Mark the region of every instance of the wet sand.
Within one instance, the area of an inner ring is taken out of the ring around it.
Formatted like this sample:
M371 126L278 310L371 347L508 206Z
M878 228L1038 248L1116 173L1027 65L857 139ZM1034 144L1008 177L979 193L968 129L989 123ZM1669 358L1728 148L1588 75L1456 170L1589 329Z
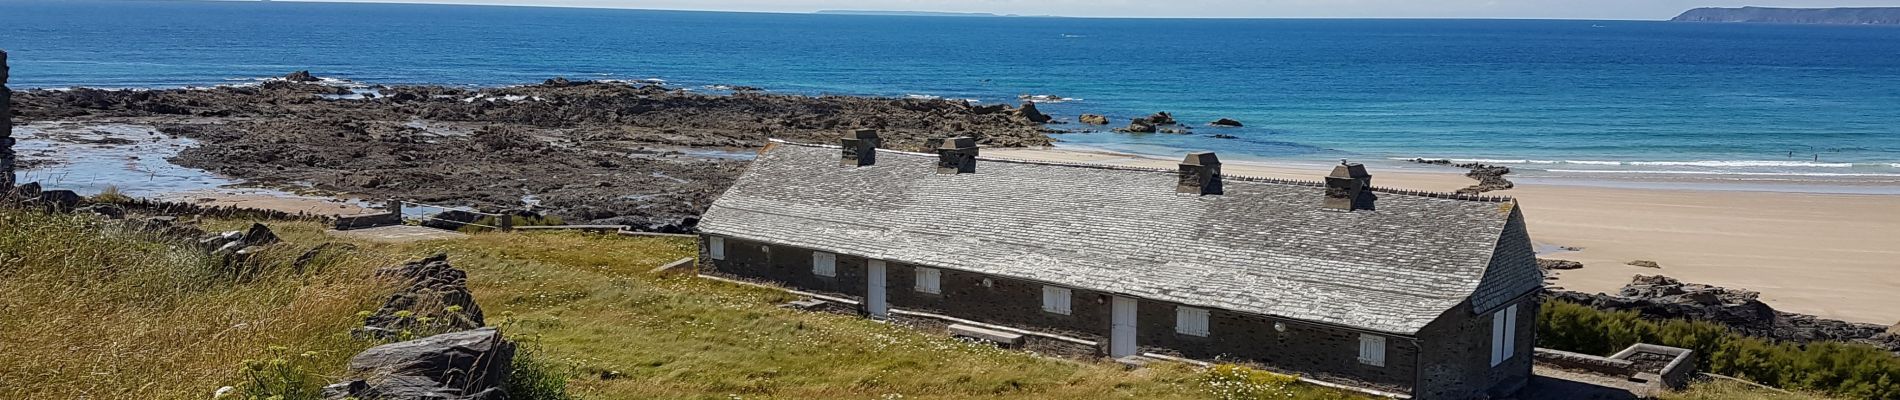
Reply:
M1522 204L1533 239L1543 248L1576 247L1581 251L1544 254L1540 257L1584 262L1584 269L1557 272L1556 286L1583 292L1614 292L1636 274L1662 274L1690 282L1760 291L1764 301L1780 310L1856 322L1895 324L1900 315L1900 263L1900 196L1616 188L1519 183L1516 189L1488 193L1516 197ZM1096 151L1057 149L984 149L984 156L991 157L1169 168L1179 161ZM1456 169L1445 168L1441 174L1418 168L1400 172L1372 170L1378 186L1449 192L1475 183ZM1313 180L1328 174L1330 167L1230 162L1222 167L1227 174ZM1634 267L1623 263L1637 259L1660 262L1662 269Z

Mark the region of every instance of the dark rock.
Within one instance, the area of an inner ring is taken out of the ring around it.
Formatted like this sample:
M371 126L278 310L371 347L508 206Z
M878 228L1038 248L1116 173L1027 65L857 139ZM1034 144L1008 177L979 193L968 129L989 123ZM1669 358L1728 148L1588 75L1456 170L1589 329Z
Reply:
M63 212L72 210L83 201L83 197L70 190L48 190L39 193L38 199L36 201L39 205Z
M1454 165L1454 167L1471 169L1465 175L1478 181L1478 184L1458 190L1457 193L1470 194L1475 194L1493 191L1506 190L1514 187L1514 183L1502 177L1512 172L1510 168L1501 166L1494 166L1476 163Z
M14 199L26 200L38 198L42 192L42 188L40 184L36 182L21 184L12 189L10 193Z
M1110 121L1106 116L1095 114L1082 114L1078 119L1082 124L1097 125L1106 125L1110 123Z
M1221 139L1237 139L1238 137L1233 135L1225 134L1215 134L1210 137Z
M1019 108L1014 113L1015 117L1034 123L1048 123L1054 118L1040 112L1034 102L1023 102Z
M438 254L428 258L378 270L377 276L397 279L406 286L386 300L383 306L367 317L359 333L366 336L382 338L397 337L405 331L415 334L422 333L474 329L485 325L483 313L468 289L466 273L449 265L446 254Z
M543 82L542 86L559 87L563 87L572 86L574 83L566 78L557 76Z
M346 398L369 399L486 400L505 400L502 384L510 372L516 346L493 328L480 328L373 347L350 358L347 374L353 379L325 387L322 392L326 399L337 400Z
M1890 328L1882 325L1854 323L1778 311L1760 301L1758 292L1682 282L1670 277L1637 275L1616 294L1589 294L1552 289L1546 293L1552 299L1567 301L1609 311L1634 311L1646 319L1688 319L1706 321L1723 325L1738 333L1772 340L1805 343L1817 341L1835 341L1865 343L1891 351L1900 351L1900 338L1886 332Z
M302 83L317 82L321 80L315 77L307 70L299 70L286 75L284 79L291 82L300 82Z
M1625 264L1632 266L1647 268L1661 268L1660 264L1654 261L1644 260L1634 260Z
M1213 126L1228 127L1241 127L1244 125L1239 121L1227 118L1222 118L1217 120L1210 123L1209 125Z
M1171 134L1191 134L1192 131L1184 128L1178 127L1169 127L1167 128L1160 128L1156 131L1160 133Z
M1540 259L1537 259L1538 268L1545 270L1569 270L1580 269L1584 266L1581 262L1567 260L1545 259Z
M1171 114L1167 112L1157 112L1156 114L1143 118L1149 123L1155 125L1173 125L1178 123Z
M1153 133L1157 132L1157 127L1145 119L1136 119L1131 121L1130 125L1124 128L1118 128L1113 131L1127 133Z

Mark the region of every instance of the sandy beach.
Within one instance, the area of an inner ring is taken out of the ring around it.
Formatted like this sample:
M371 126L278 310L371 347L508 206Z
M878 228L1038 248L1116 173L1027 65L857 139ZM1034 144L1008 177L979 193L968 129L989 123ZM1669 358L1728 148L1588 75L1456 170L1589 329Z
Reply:
M1531 234L1543 250L1566 246L1582 250L1541 255L1586 263L1583 269L1557 272L1556 286L1583 292L1615 291L1637 274L1661 274L1692 282L1760 291L1764 301L1780 310L1857 322L1894 324L1900 316L1900 256L1900 212L1900 196L1728 191L1638 189L1520 183L1515 189L1489 193L1517 198L1528 216ZM1047 148L1039 149L984 149L986 157L1170 168L1179 161L1098 151ZM1449 192L1474 183L1457 169L1445 168L1442 174L1413 169L1403 172L1371 170L1378 186ZM1325 176L1327 167L1230 162L1222 166L1226 174L1310 180ZM1634 259L1660 262L1661 270L1624 265Z

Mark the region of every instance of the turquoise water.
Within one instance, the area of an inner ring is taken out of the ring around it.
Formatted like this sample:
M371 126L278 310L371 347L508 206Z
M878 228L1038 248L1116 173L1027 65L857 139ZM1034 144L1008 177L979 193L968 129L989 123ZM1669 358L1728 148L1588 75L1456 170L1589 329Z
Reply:
M1522 175L1587 181L1801 182L1840 186L1900 186L1900 28L1846 26L1729 25L1615 21L1423 20L1165 20L1028 18L956 18L720 13L462 6L228 2L91 1L35 2L0 0L0 47L13 52L15 87L165 87L230 84L300 69L363 83L523 84L555 76L601 79L659 79L691 89L714 84L752 85L783 93L923 96L1011 103L1024 93L1073 99L1043 104L1044 110L1070 120L1082 112L1107 114L1118 121L1163 110L1196 124L1227 116L1248 124L1239 130L1199 127L1193 135L1070 134L1059 137L1067 145L1161 154L1207 149L1231 158L1273 161L1378 160L1418 157L1484 160L1518 166Z

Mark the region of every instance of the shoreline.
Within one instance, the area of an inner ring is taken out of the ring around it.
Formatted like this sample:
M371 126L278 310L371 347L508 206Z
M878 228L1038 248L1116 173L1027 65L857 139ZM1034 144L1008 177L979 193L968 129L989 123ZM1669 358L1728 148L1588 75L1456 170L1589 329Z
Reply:
M1543 257L1583 262L1583 269L1552 272L1554 286L1581 292L1615 292L1636 275L1664 275L1686 281L1762 292L1762 300L1779 310L1849 321L1888 325L1900 320L1900 311L1888 306L1900 303L1900 266L1900 237L1879 232L1900 232L1900 197L1887 195L1594 187L1519 182L1515 189L1485 193L1516 198L1524 208L1531 233ZM985 156L1029 160L1171 168L1176 160L1096 149L1043 148L985 149ZM1452 170L1375 168L1371 171L1378 186L1449 192L1476 182ZM1321 179L1331 168L1318 165L1264 163L1253 160L1227 162L1223 172L1258 177L1309 180ZM1662 265L1661 270L1624 265L1631 260L1655 260ZM1580 248L1555 254L1541 252L1561 247Z

